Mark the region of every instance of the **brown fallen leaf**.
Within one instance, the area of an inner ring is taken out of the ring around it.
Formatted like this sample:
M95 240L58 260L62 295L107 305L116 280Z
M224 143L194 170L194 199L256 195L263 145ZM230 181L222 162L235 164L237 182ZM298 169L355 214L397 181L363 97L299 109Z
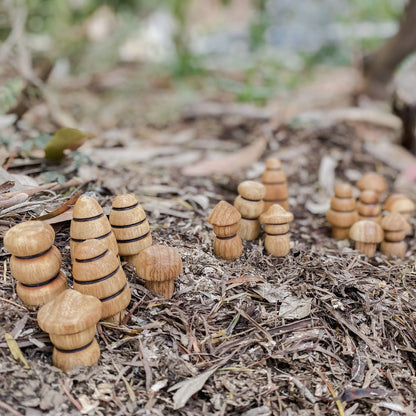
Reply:
M41 216L36 219L39 220L49 220L58 216L61 214L65 213L67 211L75 204L78 199L82 194L82 192L77 192L72 198L61 205L60 207L53 211L47 214ZM71 213L71 220L72 218L72 211Z
M265 151L267 142L264 138L260 138L253 143L243 148L237 152L218 159L203 160L191 165L187 166L182 169L182 174L188 176L205 176L215 174L215 173L230 174L240 169L246 168L259 159Z

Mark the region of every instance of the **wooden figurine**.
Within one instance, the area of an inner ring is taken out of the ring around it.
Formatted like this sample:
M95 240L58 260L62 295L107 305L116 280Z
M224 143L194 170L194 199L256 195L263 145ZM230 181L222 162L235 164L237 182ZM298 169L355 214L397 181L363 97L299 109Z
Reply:
M285 256L289 253L290 249L289 224L294 218L292 213L288 212L281 206L277 204L273 204L267 211L260 216L260 222L264 224L264 231L266 232L265 243L265 248L268 253L279 258Z
M407 197L403 197L405 198L400 198L393 202L390 207L390 212L397 212L401 214L405 218L407 222L406 235L408 236L413 234L413 227L410 221L413 213L415 209L415 205L413 201Z
M352 186L346 183L342 183L335 186L334 192L334 196L331 198L330 207L326 214L326 218L332 227L332 234L333 238L341 240L349 238L349 229L357 220L356 202L353 196L353 190Z
M70 245L72 262L74 259L74 253L78 244L88 239L99 239L111 250L118 256L118 247L116 239L108 219L104 214L102 208L94 198L84 195L82 195L77 201L74 206L73 213L73 219L71 220L70 231Z
M408 227L408 223L404 217L397 212L390 213L382 219L381 224L384 231L384 239L380 246L380 251L385 254L389 256L396 256L400 258L404 257L406 253L407 246L404 240L406 236L406 231Z
M38 323L41 329L49 334L51 341L54 345L52 358L54 367L55 366L66 372L76 365L82 365L91 366L99 360L100 354L99 346L95 338L96 325L100 318L101 314L101 304L99 300L92 296L88 296L71 289L67 289L61 293L51 301L43 306L39 311L37 317Z
M238 235L243 239L249 241L256 239L260 233L261 229L260 224L259 217L263 211L264 205L263 199L265 194L265 188L263 184L252 181L244 181L238 185L238 195L234 202L234 207L240 212L241 216L238 229Z
M404 194L400 193L393 193L389 195L385 201L383 206L384 210L391 212L391 208L393 204L394 203L399 200L402 199L406 198L408 197Z
M214 208L208 218L209 223L213 225L213 230L216 236L214 239L213 244L214 251L217 256L228 260L235 259L241 256L242 252L242 242L240 237L237 233L241 216L237 209L226 201L220 201Z
M145 287L155 293L168 299L172 298L174 291L174 279L179 276L182 270L183 264L180 256L175 248L161 245L153 245L143 250L136 256L135 261L136 272L138 276L145 280Z
M48 224L41 221L27 221L16 225L9 229L4 238L4 245L8 251L12 254L10 261L10 269L12 274L17 281L16 291L19 297L26 306L33 308L45 304L67 288L67 280L65 275L61 268L62 259L59 250L53 245L55 237L55 233L52 227Z
M102 241L95 239L91 239L78 244L76 248L72 271L74 282L74 289L86 295L90 295L94 296L100 300L102 305L101 312L101 319L120 324L124 317L124 310L128 305L131 299L131 292L124 272L121 266L118 258Z
M112 228L117 240L119 254L124 257L127 262L134 264L134 256L144 249L152 245L152 238L148 221L145 212L133 194L125 194L116 196L113 200L112 207L110 212L109 219Z
M367 190L371 190L377 193L379 199L383 193L387 190L387 183L383 176L375 172L370 172L365 174L357 181L356 185L360 192Z
M288 195L288 187L285 173L284 172L280 160L274 158L266 160L266 168L262 175L261 180L266 190L264 198L264 213L272 204L280 204L285 210L289 210Z
M374 221L380 224L382 216L381 212L382 212L380 203L379 202L379 194L372 190L365 190L360 193L359 198L357 205L358 220L369 220Z
M376 252L377 244L383 240L383 230L377 222L369 220L360 220L353 225L350 230L350 237L355 243L355 248L363 253L369 257L374 257Z

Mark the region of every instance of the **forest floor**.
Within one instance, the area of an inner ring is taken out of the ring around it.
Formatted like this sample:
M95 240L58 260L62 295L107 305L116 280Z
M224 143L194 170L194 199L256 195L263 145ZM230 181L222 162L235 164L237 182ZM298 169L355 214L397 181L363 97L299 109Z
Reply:
M416 380L416 274L414 269L416 246L413 236L406 239L408 249L405 259L391 259L380 253L370 259L353 249L351 242L334 240L325 217L334 182L346 181L354 184L363 172L376 171L385 176L390 192L403 189L412 199L416 198L416 188L410 177L413 159L389 140L399 132L394 117L384 112L335 112L334 94L321 84L261 109L233 104L226 98L213 104L215 97L177 112L171 119L163 112L164 123L154 117L175 94L161 82L125 100L111 94L119 81L124 91L131 88L123 68L119 74L86 81L72 80L60 86L60 114L49 101L34 105L19 124L6 126L5 135L14 139L0 150L4 179L23 186L42 185L45 172L62 175L65 183L42 191L37 189L25 202L0 210L0 237L13 225L54 211L79 192L91 192L108 214L113 196L126 192L135 193L147 214L154 242L177 248L184 263L183 271L177 279L173 299L166 300L148 291L132 267L122 262L133 295L123 325L99 323L97 338L102 353L99 362L90 368L76 367L65 374L52 365L52 344L36 323L36 311L29 311L16 296L15 281L9 270L9 254L1 247L0 320L0 414L11 415L185 415L404 415L415 414ZM290 228L291 252L281 259L266 254L263 234L255 241L243 243L242 257L232 261L219 260L212 251L213 231L206 219L217 201L233 202L238 184L245 179L258 180L269 157L279 157L288 179L290 208L295 218ZM56 130L56 118L79 120L74 126L96 135L59 165L44 162L41 149L33 148L28 154L20 151L23 142ZM63 255L62 267L72 285L69 246L69 229L72 209L51 219L56 233L55 243ZM29 369L14 359L4 336L11 333L27 361ZM339 107L346 107L345 94L339 94ZM4 186L2 193L18 189Z

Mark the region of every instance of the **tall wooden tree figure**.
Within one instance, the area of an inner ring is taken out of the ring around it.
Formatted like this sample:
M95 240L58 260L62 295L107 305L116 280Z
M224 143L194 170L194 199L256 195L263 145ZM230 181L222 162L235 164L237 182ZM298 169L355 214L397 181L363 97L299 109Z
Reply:
M4 245L11 254L10 265L11 272L18 282L16 288L16 292L24 304L31 308L45 304L67 288L67 280L65 275L61 268L62 259L59 250L53 245L55 236L55 232L49 224L39 221L28 221L16 225L7 232L4 238Z
M286 210L289 210L288 195L288 186L285 173L284 172L280 160L274 158L266 160L266 168L262 175L261 180L266 189L265 195L263 199L264 201L264 213L271 206L274 204L278 204Z

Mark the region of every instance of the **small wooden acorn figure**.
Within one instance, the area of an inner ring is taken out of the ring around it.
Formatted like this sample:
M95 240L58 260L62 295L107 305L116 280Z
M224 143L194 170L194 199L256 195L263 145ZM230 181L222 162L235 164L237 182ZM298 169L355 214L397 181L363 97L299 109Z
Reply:
M67 280L65 275L61 268L62 259L59 250L53 245L55 237L55 233L52 227L48 224L41 221L28 221L13 226L6 234L4 238L4 245L11 254L10 265L11 272L18 282L16 287L16 291L21 301L31 309L44 304L56 296L67 288Z
M401 214L405 218L407 222L406 235L408 236L413 234L413 227L410 221L413 213L415 209L415 205L413 201L409 198L405 196L405 197L399 199L393 202L390 207L390 212L397 212Z
M242 243L241 239L237 233L241 216L237 209L227 202L225 201L220 201L214 208L208 218L209 223L213 225L213 230L216 236L214 239L213 244L214 251L217 256L228 260L235 259L241 256L242 252Z
M242 239L249 241L256 239L260 233L261 229L259 217L263 211L264 205L263 198L265 194L265 188L263 184L252 181L244 181L238 185L238 195L234 202L234 207L241 213L241 218L239 223L238 234Z
M332 225L332 234L333 238L341 240L349 238L349 229L357 220L356 202L353 196L353 190L352 186L346 183L341 183L336 186L334 190L334 196L331 198L330 207L326 214L327 221Z
M400 258L404 257L406 253L407 246L404 240L406 236L406 231L408 227L408 223L404 217L400 214L396 212L392 212L383 218L381 222L381 225L384 231L384 239L380 246L380 251L385 254L389 256L396 256Z
M366 190L371 190L377 193L378 200L385 191L386 191L388 186L386 181L383 176L375 172L370 172L362 175L362 177L357 181L356 185L358 189L362 192Z
M37 316L38 323L41 329L49 334L51 341L54 345L52 358L54 367L55 366L66 372L76 365L82 365L91 366L99 360L100 354L100 350L97 342L95 338L96 325L100 318L101 314L101 304L99 300L92 296L88 296L71 289L67 289L40 309Z
M260 222L264 224L264 231L266 232L265 243L265 248L268 253L279 258L285 256L290 252L289 224L294 218L292 213L288 212L281 206L277 204L273 204L267 211L260 216Z
M350 229L350 237L355 243L355 248L363 253L369 257L374 257L376 252L377 244L383 240L383 230L380 225L376 222L371 220L360 220L353 224L353 225Z
M109 219L112 229L117 239L119 254L123 256L127 262L134 264L134 256L144 249L152 245L152 238L148 221L145 212L133 194L125 194L116 196L113 200L112 207L110 212Z
M381 206L379 202L379 196L375 191L371 190L365 190L360 193L358 202L357 203L358 220L369 220L374 221L380 224L382 216L381 213Z
M285 210L289 210L288 195L288 187L285 173L284 172L280 160L274 158L266 160L266 168L262 175L261 180L266 190L264 198L264 212L273 204L280 204Z
M74 253L78 244L88 239L99 239L111 250L118 256L118 247L116 239L108 219L104 214L102 208L94 198L84 195L82 195L77 201L74 206L73 213L73 219L71 220L70 231L70 238L71 259L74 260Z
M169 299L173 296L174 290L174 279L181 274L183 264L180 255L174 248L161 245L154 245L141 251L135 259L136 274L145 280L145 287L157 294Z
M131 293L125 275L118 258L112 251L108 249L102 241L95 239L91 239L78 244L76 248L72 271L74 280L74 289L86 295L90 295L94 296L100 300L102 305L101 312L101 318L116 323L121 323L124 317L124 310L129 304L131 297Z

